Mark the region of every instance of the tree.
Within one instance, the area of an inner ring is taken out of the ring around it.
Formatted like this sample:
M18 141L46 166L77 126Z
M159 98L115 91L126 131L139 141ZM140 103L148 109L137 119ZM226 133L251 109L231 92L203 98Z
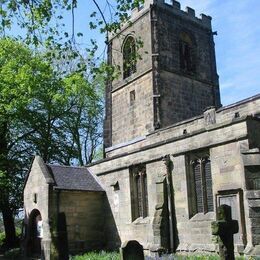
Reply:
M74 21L74 11L77 6L77 0L22 0L2 0L0 4L0 33L4 38L0 42L0 185L1 189L0 202L0 210L3 215L6 237L6 246L13 247L16 241L13 215L16 209L21 206L21 193L24 177L31 155L36 152L42 156L46 162L58 162L69 164L77 162L82 165L93 160L96 149L100 141L101 133L100 123L103 104L99 90L103 88L104 82L104 75L110 80L111 75L114 76L115 69L96 60L95 53L97 46L95 39L89 39L93 47L87 49L88 55L84 57L76 42L76 36L81 37L80 31L75 36ZM113 20L108 20L100 7L100 2L91 0L98 9L92 13L91 29L99 28L101 33L116 32L123 22L128 22L128 10L139 5L144 0L115 0L116 5L112 14ZM29 46L35 46L47 52L45 58L35 54L29 49L11 39L6 38L8 32L14 24L25 30L25 37L18 35ZM61 13L64 9L71 13L72 21L72 31L70 35L62 26L63 20ZM55 61L58 65L64 60L68 67L72 66L73 71L55 69ZM107 0L106 3L111 7L111 3Z
M15 230L13 218L14 210L21 205L21 200L16 197L16 191L19 185L21 188L24 173L22 165L21 154L28 148L23 142L24 138L33 132L33 130L26 132L21 131L22 118L24 118L23 109L28 106L32 100L33 92L41 86L43 82L50 77L51 73L50 66L38 57L33 55L32 52L20 44L10 39L0 40L0 129L0 184L1 189L0 202L0 209L3 215L3 219L6 233L6 246L14 246L16 240L15 235Z
M25 29L27 42L31 42L35 44L41 43L43 38L49 42L57 40L60 44L62 33L66 39L70 35L62 27L64 17L63 16L66 11L71 14L72 28L70 41L75 41L76 34L75 36L74 19L75 21L74 11L77 7L79 0L45 0L41 1L35 0L2 0L0 4L0 14L1 20L0 29L1 33L5 36L8 30L15 24ZM144 0L88 0L94 4L96 8L91 15L94 20L90 22L90 26L92 29L99 27L101 33L115 31L120 28L122 24L128 20L129 16L129 10L138 7L144 3ZM108 13L102 11L104 6L108 8ZM80 32L78 36L82 36Z
M0 207L3 216L6 234L6 247L12 247L16 243L13 215L22 205L22 191L25 174L27 171L33 154L40 154L46 163L54 162L68 165L73 164L85 165L93 160L97 149L101 142L102 130L101 126L103 106L103 89L104 85L103 70L97 71L95 77L80 72L72 66L65 77L61 77L60 73L44 60L43 56L37 55L21 44L11 39L1 39L0 44L0 133L1 140L0 153L0 186L1 190ZM94 64L90 64L89 71Z
M73 89L73 93L70 97L73 105L64 118L64 128L71 135L71 139L73 142L73 146L76 150L75 158L78 165L85 165L91 162L96 157L98 148L102 141L102 133L103 107L104 103L103 100L104 78L102 74L96 75L96 77L90 81L87 81L82 74L75 73L64 79L66 86Z

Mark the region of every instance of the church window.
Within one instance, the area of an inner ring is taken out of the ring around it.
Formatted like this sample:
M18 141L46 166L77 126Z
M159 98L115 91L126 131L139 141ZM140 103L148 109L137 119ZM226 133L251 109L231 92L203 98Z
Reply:
M179 51L180 53L180 69L185 72L191 73L195 72L195 48L190 36L186 33L182 32L180 35Z
M188 187L189 206L190 216L192 216L198 213L205 213L209 212L214 211L212 183L211 164L210 159L208 155L199 155L195 156L189 156Z
M147 180L146 169L145 165L139 165L131 167L130 172L131 197L132 213L132 219L133 221L139 217L143 217L144 218L148 216L148 203L147 184Z
M134 73L136 72L136 47L135 40L133 37L129 36L126 40L123 47L123 77L124 79L130 76Z

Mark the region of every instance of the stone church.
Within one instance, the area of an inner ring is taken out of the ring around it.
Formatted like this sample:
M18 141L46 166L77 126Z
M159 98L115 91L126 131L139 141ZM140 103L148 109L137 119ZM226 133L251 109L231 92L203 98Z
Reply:
M142 246L144 255L155 257L162 253L181 252L216 252L218 248L211 231L211 222L215 220L218 207L223 204L230 205L232 212L232 218L238 221L239 231L234 236L235 253L247 255L260 255L260 94L227 106L221 106L213 36L211 17L203 14L198 18L192 8L188 7L183 12L178 1L146 0L144 5L132 10L131 23L123 26L117 35L109 35L108 59L111 64L121 66L121 76L106 86L106 113L104 123L104 144L105 158L83 168L46 165L39 157L35 157L24 188L25 222L25 251L32 253L36 251L49 260L52 250L53 240L61 234L68 234L60 238L67 240L68 252L73 253L99 249L117 249L124 246L128 241L136 241ZM61 218L64 224L60 231L56 220ZM141 59L136 58L136 52L140 53ZM29 248L34 243L35 249ZM141 38L142 46L138 46Z

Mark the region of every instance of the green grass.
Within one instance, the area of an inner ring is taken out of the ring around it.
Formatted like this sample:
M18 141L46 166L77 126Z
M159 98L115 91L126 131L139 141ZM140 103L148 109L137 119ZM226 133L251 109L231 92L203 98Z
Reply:
M108 252L102 251L100 252L90 252L83 255L80 255L71 257L71 260L120 260L120 256L119 253L115 252Z
M81 255L75 256L70 258L70 260L120 260L120 256L119 253L115 252L108 252L103 251L99 252L90 252L83 255ZM218 260L220 259L219 256L215 255L188 255L190 256L184 255L176 255L172 256L166 256L162 257L162 259L173 260ZM247 258L242 257L236 257L236 260L243 260ZM254 260L256 258L249 258L250 260Z
M173 259L176 260L218 260L221 259L217 256L211 255L199 255L189 256L185 256L177 255L176 257L175 255Z
M182 255L176 255L171 259L178 260L218 260L221 258L217 255L192 255L188 256ZM244 259L251 260L256 260L256 258L252 257L246 258L242 256L239 256L234 259L239 260L246 260Z

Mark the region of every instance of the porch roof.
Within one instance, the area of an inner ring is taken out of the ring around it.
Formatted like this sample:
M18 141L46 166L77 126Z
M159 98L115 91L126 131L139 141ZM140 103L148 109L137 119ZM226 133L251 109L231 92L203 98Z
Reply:
M99 183L95 176L92 174L90 172L86 167L80 167L66 166L56 165L46 164L47 167L54 180L54 187L55 189L66 190L89 191L103 192L104 190Z

